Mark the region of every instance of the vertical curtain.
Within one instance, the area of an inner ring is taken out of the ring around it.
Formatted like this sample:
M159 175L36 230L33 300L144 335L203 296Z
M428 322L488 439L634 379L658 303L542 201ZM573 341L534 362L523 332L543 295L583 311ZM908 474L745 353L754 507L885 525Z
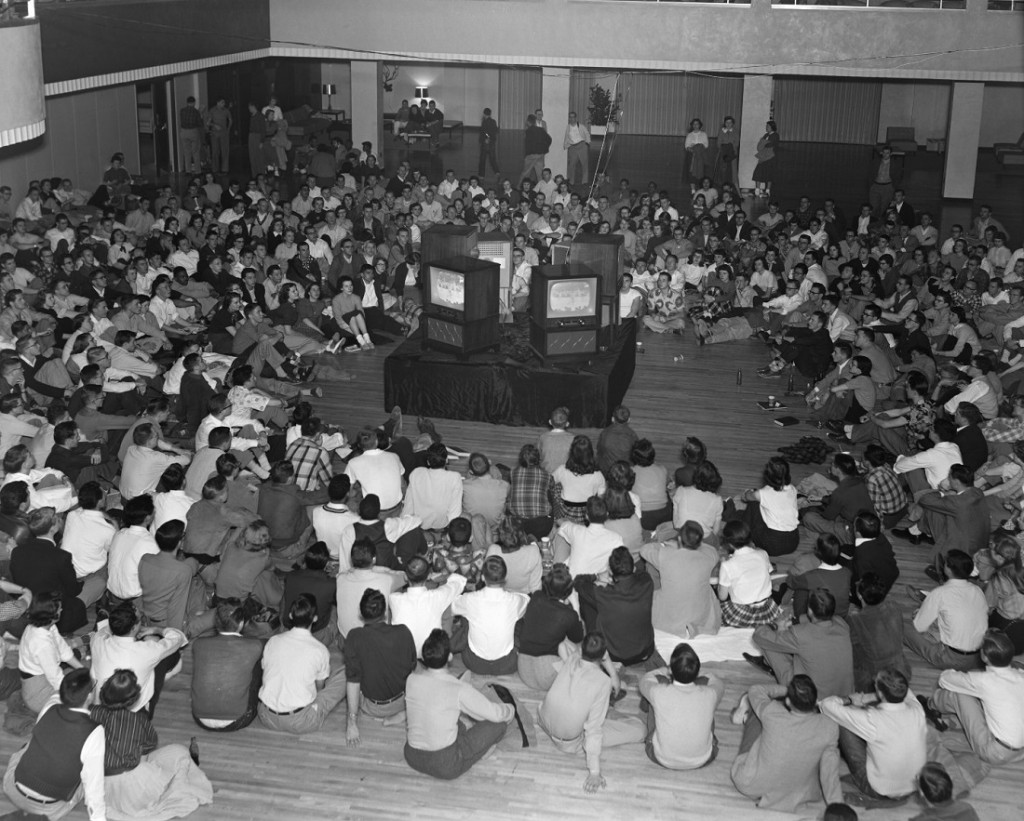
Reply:
M687 74L685 78L686 84L686 111L685 122L681 124L681 130L674 133L684 133L689 130L689 123L694 117L701 120L708 135L713 138L717 135L723 119L730 115L740 124L743 96L743 75L721 75Z
M873 81L845 80L833 78L809 79L790 77L776 77L774 85L774 115L783 141L872 145L876 143L882 91L882 83Z
M526 68L502 67L499 71L499 90L498 121L505 131L519 130L525 127L526 117L542 106L542 73L540 68Z

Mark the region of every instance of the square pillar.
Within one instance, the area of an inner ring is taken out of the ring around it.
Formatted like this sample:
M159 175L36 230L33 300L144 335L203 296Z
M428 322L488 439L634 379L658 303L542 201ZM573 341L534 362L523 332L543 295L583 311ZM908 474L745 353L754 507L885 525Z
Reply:
M981 123L984 99L984 83L956 82L953 86L944 164L943 197L948 198L970 199L974 196Z
M745 75L743 79L743 95L741 115L739 123L740 135L739 158L738 168L739 186L742 190L754 188L752 175L757 164L756 153L758 141L765 132L764 124L770 119L773 88L773 77L768 75Z
M377 61L360 61L352 60L351 65L351 102L352 138L354 146L358 147L362 141L371 141L374 152L380 160L383 149L383 89L381 79L381 63Z
M567 154L562 146L568 120L570 87L570 69L566 67L542 67L542 107L548 131L553 141L546 159L547 167L551 168L553 177L567 172ZM585 121L585 112L578 112L580 122Z

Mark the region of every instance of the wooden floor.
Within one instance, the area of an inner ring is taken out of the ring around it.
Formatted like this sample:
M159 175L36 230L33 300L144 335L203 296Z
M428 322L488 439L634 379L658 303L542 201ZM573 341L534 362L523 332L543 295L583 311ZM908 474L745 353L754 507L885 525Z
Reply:
M608 788L595 797L583 794L584 760L558 753L542 734L537 748L515 753L499 752L476 766L469 776L452 783L437 782L412 772L402 760L403 731L362 718L364 745L354 750L344 746L345 706L340 707L319 734L299 739L267 731L257 724L237 734L205 734L190 721L188 691L190 660L186 652L185 672L169 684L155 720L161 743L187 743L191 735L199 736L203 765L216 788L215 804L193 815L197 821L227 821L231 819L482 819L721 819L727 821L799 817L759 811L733 789L728 774L739 744L739 731L727 717L747 687L769 680L742 661L707 666L728 683L716 724L721 746L719 760L699 772L675 773L653 766L639 746L609 750L602 757ZM778 448L812 432L808 426L779 428L753 403L768 393L781 394L784 386L759 379L753 371L764 362L764 349L755 340L698 348L690 337L660 337L644 333L645 350L627 398L636 431L654 441L661 462L673 467L684 435L702 437L725 479L724 492L730 495L757 484L763 462ZM323 417L348 429L379 422L384 412L381 370L387 347L347 356L344 361L358 375L354 382L326 386L326 396L317 404ZM521 444L535 439L541 429L497 427L485 424L435 420L442 435L511 465ZM970 799L985 821L1019 820L1024 765L995 770ZM910 614L911 607L901 583L925 586L923 550L896 545L903 576L894 595ZM504 680L535 715L540 696L513 677ZM934 687L936 673L915 665L912 685L916 692L927 693ZM909 807L896 811L861 813L870 820L907 819L917 811ZM5 735L0 738L0 767L21 742ZM638 711L635 687L618 707L627 714ZM966 749L962 735L953 730L943 737L953 750ZM743 385L736 386L736 368L743 370ZM795 467L797 479L813 468ZM81 808L69 817L85 819ZM0 796L0 814L8 805Z

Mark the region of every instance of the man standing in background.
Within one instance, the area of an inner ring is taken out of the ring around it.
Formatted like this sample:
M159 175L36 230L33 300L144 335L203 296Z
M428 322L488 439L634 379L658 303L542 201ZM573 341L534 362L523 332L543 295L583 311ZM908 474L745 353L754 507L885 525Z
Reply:
M516 185L521 185L523 180L532 177L536 183L541 181L547 152L551 143L551 137L546 131L538 125L536 116L531 114L527 118L524 146L525 154L523 170Z
M259 111L255 103L250 102L248 106L250 115L248 131L248 146L251 175L254 178L266 170L262 145L266 130L266 119Z
M224 98L219 98L207 114L207 119L211 142L211 162L213 171L227 173L229 169L230 132L233 122L233 118Z
M486 165L488 158L495 173L500 175L496 153L496 149L499 127L491 115L491 108L484 108L479 137L480 147L478 174L482 178L486 171Z
M563 147L567 152L567 167L566 176L571 185L586 183L589 179L589 146L591 137L587 127L579 123L576 112L570 112L563 142ZM575 175L575 171L578 163L582 172L579 181Z
M196 173L201 170L201 150L204 138L204 124L202 115L196 107L196 100L194 96L188 96L185 107L179 111L179 130L183 162L182 171Z
M731 116L725 116L718 139L718 146L719 154L718 159L721 166L721 181L731 183L735 188L738 184L738 166L739 132L735 125L735 119Z

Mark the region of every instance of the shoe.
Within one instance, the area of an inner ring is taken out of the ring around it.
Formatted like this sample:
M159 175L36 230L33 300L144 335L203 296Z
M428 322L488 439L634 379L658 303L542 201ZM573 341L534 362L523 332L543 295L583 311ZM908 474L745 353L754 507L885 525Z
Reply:
M829 420L825 422L825 428L835 433L844 433L844 422L837 420Z
M820 430L825 428L825 422L819 421L809 419L805 420L805 424Z
M908 528L894 528L891 532L893 536L910 542L911 544L916 545L920 544L921 540L921 536L918 534L912 534Z
M933 565L930 565L924 568L925 576L939 584L944 584L947 580L946 576Z
M777 380L782 378L783 374L781 373L773 373L769 371L765 373L758 371L757 374L760 378L767 379Z
M323 389L319 386L315 386L311 391L310 395L317 398L322 398L323 394Z
M738 726L744 724L749 716L751 711L748 696L744 693L737 706L731 713L731 723Z
M755 656L745 652L742 654L745 661L771 676L774 676L774 671L770 664L765 659L763 656Z
M362 350L361 346L358 344L352 344L345 347L344 350L347 353L352 353Z
M189 748L189 753L190 757L196 766L200 766L199 747L196 737L191 737Z
M845 434L834 433L827 434L828 439L840 443L840 444L852 446L854 444L852 440L848 438Z
M908 595L914 602L919 603L923 602L926 596L925 591L915 588L908 584L909 585L904 585Z
M919 694L916 698L923 708L927 720L938 732L946 732L949 728L948 723L945 721L940 712L930 705L928 698Z

